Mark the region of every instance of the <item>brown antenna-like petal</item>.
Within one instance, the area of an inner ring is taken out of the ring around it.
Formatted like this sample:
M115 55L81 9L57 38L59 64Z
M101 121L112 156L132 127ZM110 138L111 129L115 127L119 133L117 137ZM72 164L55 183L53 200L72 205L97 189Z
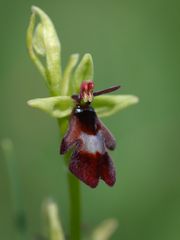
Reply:
M119 85L115 86L102 90L98 91L97 91L93 93L93 96L97 96L108 93L118 90L121 86Z

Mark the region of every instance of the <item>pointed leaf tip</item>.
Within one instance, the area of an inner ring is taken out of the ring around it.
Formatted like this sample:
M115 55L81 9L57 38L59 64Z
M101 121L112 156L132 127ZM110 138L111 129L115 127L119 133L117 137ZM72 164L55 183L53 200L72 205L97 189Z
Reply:
M106 240L111 239L112 236L115 231L117 230L118 226L118 221L115 219L107 219L105 220L96 227L92 234L92 240Z

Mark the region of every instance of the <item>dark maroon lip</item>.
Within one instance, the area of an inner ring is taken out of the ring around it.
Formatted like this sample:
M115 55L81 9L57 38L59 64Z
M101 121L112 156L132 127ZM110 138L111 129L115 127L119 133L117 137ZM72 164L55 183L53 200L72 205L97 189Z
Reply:
M64 154L72 148L72 153L69 165L69 170L79 179L86 184L92 188L95 188L98 184L101 178L107 185L112 186L115 184L116 178L115 168L114 168L112 159L109 155L107 150L115 150L116 142L110 131L109 131L97 116L95 111L91 105L93 98L100 95L112 92L118 90L121 86L115 86L102 90L93 92L94 84L92 80L88 81L83 81L80 88L80 95L74 94L72 95L72 99L75 100L75 105L73 109L70 117L68 130L63 139L60 148L60 154Z
M112 186L115 184L116 179L116 175L112 160L108 154L107 149L114 150L116 143L114 138L111 133L100 120L97 116L96 113L90 104L82 105L76 105L73 110L70 118L68 130L63 139L60 148L60 154L64 154L71 149L73 149L69 165L69 170L79 179L86 184L92 188L95 188L98 184L101 178L107 185ZM96 144L92 143L93 138ZM91 146L89 149L89 143ZM98 145L101 148L97 148Z
M115 169L114 169L112 161L107 152L103 154L98 153L92 154L87 152L79 151L80 152L76 152L72 155L72 159L69 168L72 173L73 174L86 184L92 188L95 188L98 184L100 179L102 179L107 185L112 186L114 185L116 180L115 173Z

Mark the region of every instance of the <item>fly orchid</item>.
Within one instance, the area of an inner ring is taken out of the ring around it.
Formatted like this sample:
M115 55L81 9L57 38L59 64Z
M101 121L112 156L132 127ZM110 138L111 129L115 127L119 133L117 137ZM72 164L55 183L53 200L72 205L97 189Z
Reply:
M119 88L119 86L114 87L100 91L94 92L94 81L83 81L87 79L93 79L93 62L90 54L85 54L78 65L79 54L75 54L71 55L68 64L62 73L60 53L61 53L61 46L53 24L48 16L38 7L32 7L32 12L27 34L27 44L30 56L33 61L45 80L52 97L34 99L28 101L28 105L46 112L57 119L60 124L61 134L65 135L62 141L59 153L64 154L72 147L73 151L71 158L69 168L72 173L85 183L91 187L96 187L100 179L103 179L108 185L112 186L115 182L115 172L111 158L108 154L107 149L112 150L115 148L115 140L111 133L104 125L99 118L109 116L125 108L138 102L138 97L131 95L110 95L112 94L102 95L103 94L113 92ZM36 15L40 21L35 28ZM69 119L69 127L66 127ZM44 61L41 60L45 57Z
M82 181L88 185L93 188L97 186L99 179L103 179L109 186L113 186L115 182L115 170L111 159L106 149L114 150L116 143L114 138L111 133L104 125L97 116L95 111L91 105L94 96L96 96L117 90L120 86L117 86L97 92L93 92L94 87L94 83L91 79L91 81L83 81L80 88L80 95L72 95L72 97L75 101L75 106L72 111L70 118L69 125L67 132L62 141L60 149L60 153L63 154L67 152L70 148L74 147L69 167L70 171L77 177Z

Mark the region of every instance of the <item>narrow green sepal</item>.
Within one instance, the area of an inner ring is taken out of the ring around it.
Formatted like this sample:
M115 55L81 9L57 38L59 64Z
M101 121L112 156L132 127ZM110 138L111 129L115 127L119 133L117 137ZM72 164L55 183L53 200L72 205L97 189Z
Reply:
M72 86L73 82L72 81L73 71L79 59L79 54L72 54L69 58L66 68L65 68L62 80L61 88L60 92L62 96L68 95L72 95Z
M83 56L83 57L76 69L74 75L75 92L73 93L79 93L81 82L84 80L93 80L94 72L93 60L91 54L88 53Z
M73 105L73 101L72 101L71 97L67 96L58 96L56 97L41 98L33 99L28 101L27 104L32 107L43 111L49 114L53 117L57 118L61 118L66 117L71 114L72 109Z
M131 105L138 103L139 100L138 97L137 97L133 95L104 95L100 96L94 97L93 106L95 109L98 116L103 117L107 117L114 114L119 111Z

